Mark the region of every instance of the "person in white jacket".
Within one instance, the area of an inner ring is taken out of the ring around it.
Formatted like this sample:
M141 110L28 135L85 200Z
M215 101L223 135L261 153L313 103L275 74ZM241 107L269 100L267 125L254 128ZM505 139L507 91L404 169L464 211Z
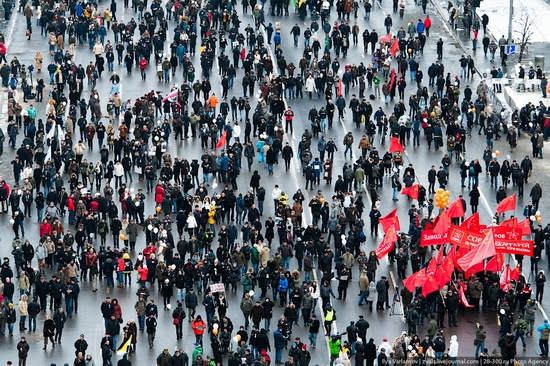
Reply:
M191 236L195 235L195 231L197 227L197 222L193 212L190 212L186 221L187 226L187 230L190 236Z
M235 120L233 128L232 136L235 142L236 139L240 139L241 128L237 120L236 122Z
M448 353L451 358L453 362L453 366L457 366L457 361L459 346L456 335L452 335L451 338L449 346L449 351Z
M118 189L119 187L119 183L122 184L122 178L124 174L124 169L120 161L117 161L115 165L114 164L114 169L113 173L115 178L115 188Z
M315 83L315 81L312 75L309 75L309 76L306 81L305 85L305 89L309 96L309 99L312 99L312 96L313 92L316 92Z
M383 340L381 344L380 343L377 349L379 355L381 349L384 348L386 352L387 355L394 353L392 347L389 342L388 344L388 340L387 338L383 338Z

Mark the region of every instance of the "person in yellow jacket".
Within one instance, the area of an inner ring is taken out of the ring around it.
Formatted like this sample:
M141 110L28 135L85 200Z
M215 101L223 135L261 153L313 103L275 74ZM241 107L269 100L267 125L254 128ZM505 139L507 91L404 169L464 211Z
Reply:
M216 209L214 204L213 203L210 207L208 214L208 218L207 222L210 226L211 231L215 233L215 228L216 218L215 220L216 213Z

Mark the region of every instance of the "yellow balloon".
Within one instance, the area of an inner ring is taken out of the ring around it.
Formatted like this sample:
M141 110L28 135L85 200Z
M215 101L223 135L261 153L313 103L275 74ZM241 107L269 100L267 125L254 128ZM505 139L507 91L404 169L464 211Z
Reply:
M435 112L431 112L431 117L435 117L436 113L435 115Z
M408 51L408 53L412 53L412 49L409 48Z
M155 209L158 214L161 210L160 206L157 206L159 207L155 207L157 208Z
M498 157L500 155L500 151L498 150L496 150L495 153Z
M240 343L241 340L241 336L237 334L236 337Z
M537 218L537 222L540 222L538 223L542 222L542 217L538 216Z
M119 238L121 239L119 240L125 240L125 238L124 234L120 234Z
M212 332L214 335L217 335L219 331L218 329L213 329Z
M324 198L320 198L319 202L320 201L322 203L326 202L325 201L325 199Z

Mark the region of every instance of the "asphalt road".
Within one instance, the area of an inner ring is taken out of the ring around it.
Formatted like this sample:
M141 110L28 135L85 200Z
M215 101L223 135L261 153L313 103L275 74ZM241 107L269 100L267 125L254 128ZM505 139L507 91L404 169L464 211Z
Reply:
M71 363L74 358L73 342L84 332L90 346L89 350L98 363L100 359L99 344L104 330L99 308L106 295L119 299L125 320L135 318L134 306L136 285L107 292L103 281L98 292L91 292L90 282L80 282L82 290L79 301L79 312L66 323L62 344L53 350L42 351L41 329L45 314L40 315L37 333L15 332L14 337L0 337L0 359L17 361L15 346L23 333L31 343L30 362L39 365ZM377 344L385 337L393 339L406 329L400 316L389 316L390 310L370 313L365 307L357 307L358 286L355 280L350 284L346 301L333 301L338 314L337 329L342 332L351 320L356 320L362 313L371 325L367 336L374 338ZM146 337L139 334L137 355L131 359L136 364L152 364L164 347L172 351L177 344L191 354L194 339L192 330L184 323L184 340L176 341L170 311L161 311L154 349L148 350ZM434 23L420 63L426 75L427 66L436 59L435 40L441 37L446 42L443 62L450 75L460 75L458 60L463 52L457 45L431 5L427 11ZM445 330L447 335L457 334L460 344L459 356L472 356L474 348L472 344L476 322L485 323L489 336L486 344L491 350L496 344L496 316L488 311L480 314L468 313L459 317L459 327ZM49 63L46 39L40 36L36 27L31 41L26 41L23 22L18 21L13 32L8 59L16 54L22 63L31 64L36 50L41 50L45 57L45 64ZM305 186L297 161L287 173L281 164L275 167L274 176L268 176L262 165L255 163L253 168L260 171L262 183L269 194L275 183L289 193ZM121 90L122 97L135 99L150 90L168 91L169 85L157 82L150 67L147 82L142 82L138 73L128 76L122 66L115 64L115 70L122 77ZM413 164L422 183L427 184L427 172L431 165L439 165L444 151L428 151L424 140L419 148L407 144L406 162ZM313 104L319 109L324 103L324 98L286 100L295 112L294 134L285 136L295 149L303 130L310 127L306 115ZM266 22L282 22L282 48L287 59L297 64L303 50L301 40L298 47L293 47L289 30L299 19L295 14L282 18L267 16ZM342 137L349 131L354 133L358 142L359 132L351 121L351 114L348 110L345 120L326 133L326 137L334 137L340 150L335 154L334 173L339 171L345 162L352 162L343 157ZM391 183L386 176L383 188L378 190L381 200L380 210L385 214L397 207L401 222L406 223L410 202L403 198L396 202L391 200ZM494 188L490 186L489 178L484 175L479 179L482 198L480 207L481 221L489 225L496 205ZM199 140L190 139L183 142L169 140L168 151L174 156L199 157L202 152ZM375 8L368 22L359 17L358 22L362 33L365 27L377 29L382 35L384 14L391 13L391 2L385 1L381 9ZM453 161L448 188L452 202L460 194L467 196L469 190L460 187L457 163ZM228 314L237 328L244 321L238 305L241 295L240 287L237 294L227 294L229 301ZM467 159L480 158L485 145L484 138L475 134L466 141ZM10 256L12 235L8 215L2 214L0 222L6 234L1 236L4 243L0 248L0 256ZM340 60L340 64L370 62L372 55L363 53L362 47L351 46L346 58ZM421 17L421 8L409 4L403 21L393 14L395 29ZM312 365L328 364L326 344L320 338L316 349L312 351ZM536 160L534 175L525 189L528 193L532 183L538 180L547 190L548 184L541 161ZM25 221L27 238L34 244L38 242L38 227L33 218ZM77 47L76 62L85 65L94 57L86 46ZM515 152L511 155L519 160L531 150L526 138L522 137ZM13 152L6 150L3 157L4 163L1 167L3 178L12 181L9 162ZM109 73L105 73L97 88L104 102L109 91L108 81ZM527 356L535 357L538 353L538 339L528 338ZM369 236L367 231L367 240L361 248L373 250L382 239ZM394 279L394 267L383 262L377 275L388 275ZM495 142L495 149L501 150L500 161L508 154L507 143L501 140ZM248 187L250 173L244 169L238 180L241 189ZM293 335L307 340L307 329L300 324L295 326ZM136 16L133 11L120 7L118 16L125 20ZM394 105L385 106L382 100L376 100L373 105L375 109L381 107L390 114ZM146 212L154 212L154 198L151 194L146 201ZM89 161L99 161L98 149L85 154ZM519 199L517 212L519 216L528 199L527 195ZM322 183L317 189L321 189L326 198L334 189ZM474 90L479 81L477 76L472 80L462 80L462 85L469 84ZM211 79L214 91L221 91L217 75ZM388 148L376 138L374 145L383 153ZM265 210L268 215L273 209L271 200L266 200ZM483 65L489 64L477 52L476 63ZM241 96L240 87L230 90L230 96ZM545 205L541 205L542 218L548 217L549 212ZM242 16L243 26L253 22L250 16ZM163 299L151 288L152 297L159 303ZM144 235L140 234L138 248L145 247ZM145 188L136 178L130 187ZM39 105L39 118L45 115L45 105ZM414 86L408 85L405 96L417 90ZM238 86L243 70L239 70L235 81ZM173 82L182 83L182 76L178 74ZM313 191L305 191L307 202ZM330 19L331 23L337 20L334 11ZM276 320L282 309L275 308ZM302 31L308 23L299 23ZM258 97L254 96L251 104L255 105ZM311 218L308 212L305 222L309 222ZM198 64L198 55L191 59ZM21 21L24 15L15 14ZM241 6L235 6L240 15ZM85 86L84 96L90 90ZM359 150L355 149L354 155L358 156ZM209 354L208 344L204 354ZM364 197L370 203L370 196ZM542 266L548 265L543 259ZM107 38L113 40L110 33ZM138 252L132 254L134 259ZM399 280L396 285L401 287Z

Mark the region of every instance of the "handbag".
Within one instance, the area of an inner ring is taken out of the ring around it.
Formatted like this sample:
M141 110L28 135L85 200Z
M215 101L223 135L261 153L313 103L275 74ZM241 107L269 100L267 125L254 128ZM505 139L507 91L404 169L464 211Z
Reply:
M478 340L476 339L474 339L473 345L477 345L476 346L478 345Z
M174 325L178 325L180 324L180 320L179 317L175 317L174 319L173 317L173 323Z

